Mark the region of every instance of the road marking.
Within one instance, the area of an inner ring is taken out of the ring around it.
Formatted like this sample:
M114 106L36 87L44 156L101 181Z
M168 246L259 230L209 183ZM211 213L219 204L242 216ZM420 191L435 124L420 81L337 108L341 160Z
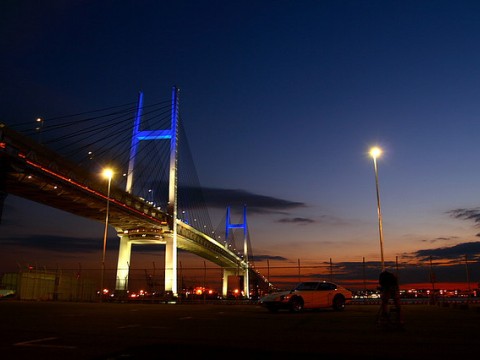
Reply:
M138 324L131 324L129 325L119 326L118 329L134 328L139 327L141 326Z
M15 346L27 346L36 347L55 348L72 349L76 349L76 347L74 346L59 345L39 344L40 343L45 341L49 341L59 339L56 337L48 337L50 338L45 338L21 342L13 344Z

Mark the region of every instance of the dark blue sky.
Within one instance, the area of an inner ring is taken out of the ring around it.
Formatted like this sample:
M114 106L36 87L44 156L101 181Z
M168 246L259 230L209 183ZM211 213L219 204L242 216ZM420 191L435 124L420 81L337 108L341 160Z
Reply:
M373 164L367 153L372 144L382 146L385 155L378 162L384 226L386 259L393 261L396 256L411 263L425 260L425 254L456 253L460 244L473 260L478 253L476 220L480 218L478 142L480 106L480 3L476 1L83 1L4 1L0 6L0 121L8 125L112 106L136 101L138 90L144 90L146 104L169 98L172 84L181 88L181 113L202 186L215 189L241 190L249 194L248 201L265 211L250 216L249 223L255 254L315 263L333 258L339 261L379 260L376 202ZM0 238L28 232L19 226L21 217L30 213L22 200L8 197ZM30 230L34 233L51 234L56 232L34 217ZM279 201L264 205L262 196ZM283 201L297 205L282 208Z

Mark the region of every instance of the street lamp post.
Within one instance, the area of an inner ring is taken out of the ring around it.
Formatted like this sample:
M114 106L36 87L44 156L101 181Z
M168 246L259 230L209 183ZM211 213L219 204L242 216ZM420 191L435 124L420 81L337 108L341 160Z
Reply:
M380 243L381 263L382 271L386 270L385 269L384 259L383 242L383 232L382 217L380 201L379 188L378 173L377 158L381 155L382 151L379 147L373 147L370 151L370 155L372 156L374 164L375 179L376 187L377 208L378 218L379 235Z
M107 196L106 209L105 224L103 242L102 262L101 277L100 301L101 303L103 299L104 287L105 266L106 248L107 238L108 232L109 212L110 198L111 180L114 172L110 169L106 169L103 171L103 175L108 181Z

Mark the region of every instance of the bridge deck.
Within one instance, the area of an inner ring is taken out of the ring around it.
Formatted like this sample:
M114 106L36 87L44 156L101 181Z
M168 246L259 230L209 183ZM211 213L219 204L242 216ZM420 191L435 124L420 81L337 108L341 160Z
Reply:
M27 137L10 129L5 124L0 124L0 192L11 194L53 207L80 216L102 222L105 222L107 198L107 183L97 174L92 174L74 163ZM161 211L142 199L113 186L110 193L109 224L115 227L119 234L133 229L154 243L161 242L161 236L171 234L171 216ZM238 268L246 265L241 258L207 235L178 220L178 248L189 251L223 267Z

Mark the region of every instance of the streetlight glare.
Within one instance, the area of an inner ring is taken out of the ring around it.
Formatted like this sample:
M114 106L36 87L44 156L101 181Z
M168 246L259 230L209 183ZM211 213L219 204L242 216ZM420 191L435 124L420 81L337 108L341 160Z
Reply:
M103 170L102 174L105 178L110 179L113 177L113 170L109 168L107 168Z
M370 149L370 154L373 158L377 158L378 157L382 154L382 150L378 147L374 147Z
M111 182L113 175L113 170L109 168L105 168L101 174L108 180L106 209L105 224L103 242L102 262L101 279L101 283L100 302L103 302L104 290L105 263L106 252L107 238L108 230L109 214L110 198Z

